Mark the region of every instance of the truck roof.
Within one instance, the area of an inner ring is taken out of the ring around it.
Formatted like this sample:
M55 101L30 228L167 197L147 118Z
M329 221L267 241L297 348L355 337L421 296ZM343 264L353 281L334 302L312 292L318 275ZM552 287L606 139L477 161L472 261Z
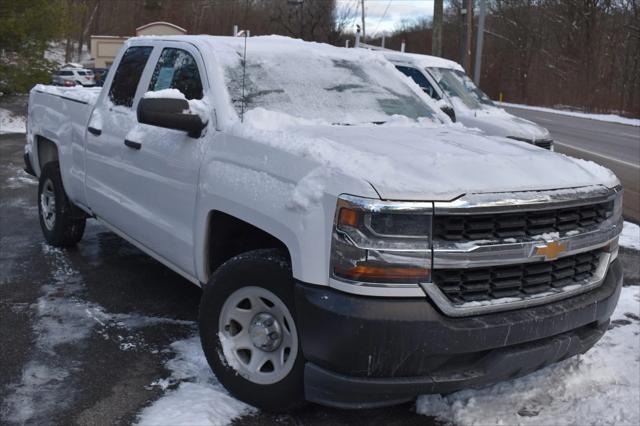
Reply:
M395 63L401 62L416 66L420 68L445 68L465 72L462 66L456 62L439 57L427 55L401 52L392 52L384 51L384 56L389 60Z
M298 52L302 50L306 53L310 55L323 52L353 58L354 51L334 46L324 43L310 42L299 39L276 35L270 35L268 36L253 36L247 38L247 46L262 54L271 52L276 53L284 53L294 51ZM202 48L209 48L219 53L227 51L236 55L238 50L244 48L245 37L198 35L176 35L174 36L150 36L132 37L126 42L131 43L137 43L156 40L163 41L180 41L187 42Z

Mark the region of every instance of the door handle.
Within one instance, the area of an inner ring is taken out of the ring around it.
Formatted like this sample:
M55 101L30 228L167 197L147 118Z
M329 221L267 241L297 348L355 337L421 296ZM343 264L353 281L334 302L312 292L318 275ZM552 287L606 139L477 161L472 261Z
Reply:
M136 142L126 139L125 138L124 143L127 147L137 150L140 150L142 145L141 143Z
M96 136L100 136L101 134L101 129L99 129L92 127L88 127L88 129L87 130L92 134Z

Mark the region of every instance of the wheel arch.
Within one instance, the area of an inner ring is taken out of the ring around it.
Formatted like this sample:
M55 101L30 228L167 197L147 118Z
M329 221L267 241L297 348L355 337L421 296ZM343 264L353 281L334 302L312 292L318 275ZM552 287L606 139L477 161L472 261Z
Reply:
M225 262L235 256L251 250L273 248L281 250L286 256L291 264L293 263L291 244L287 244L273 232L266 230L262 227L244 220L234 215L218 210L211 210L207 216L204 246L204 272L207 280L216 269Z
M34 139L35 143L35 152L37 157L34 165L38 168L38 176L42 171L42 170L47 163L54 161L59 161L59 151L58 146L56 142L52 140L40 135L36 135Z

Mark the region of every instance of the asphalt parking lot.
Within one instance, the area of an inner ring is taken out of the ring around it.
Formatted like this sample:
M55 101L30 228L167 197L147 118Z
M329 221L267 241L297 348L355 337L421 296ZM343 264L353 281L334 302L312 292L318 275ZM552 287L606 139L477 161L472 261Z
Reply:
M160 385L171 374L164 366L175 354L170 344L197 335L196 319L200 294L199 289L93 221L89 221L84 238L76 248L69 250L54 249L44 244L38 221L36 181L21 170L24 135L0 135L0 325L0 372L0 424L132 424L142 410L176 384ZM358 423L391 425L436 424L428 417L416 415L412 403L380 410L355 411L335 410L311 404L298 412L285 415L261 413L247 415L233 421L238 425L280 424L285 425L316 424L334 425Z

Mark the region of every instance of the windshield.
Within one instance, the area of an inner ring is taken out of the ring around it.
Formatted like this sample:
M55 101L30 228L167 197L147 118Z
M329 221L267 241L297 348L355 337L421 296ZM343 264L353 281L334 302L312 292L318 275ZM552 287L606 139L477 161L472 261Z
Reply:
M433 67L428 69L431 74L440 86L449 96L454 101L459 98L467 108L474 109L480 109L484 106L496 106L489 97L477 87L469 77L462 71L445 68L437 68Z
M339 49L333 47L277 50L252 48L250 39L247 48L247 64L244 78L245 112L255 108L262 108L306 119L317 119L333 124L381 123L387 121L391 116L399 115L415 119L427 117L435 120L435 113L425 101L400 77L392 66L372 55L343 52L332 54ZM243 79L242 50L223 58L226 81L234 107L239 114L242 107L242 85Z

